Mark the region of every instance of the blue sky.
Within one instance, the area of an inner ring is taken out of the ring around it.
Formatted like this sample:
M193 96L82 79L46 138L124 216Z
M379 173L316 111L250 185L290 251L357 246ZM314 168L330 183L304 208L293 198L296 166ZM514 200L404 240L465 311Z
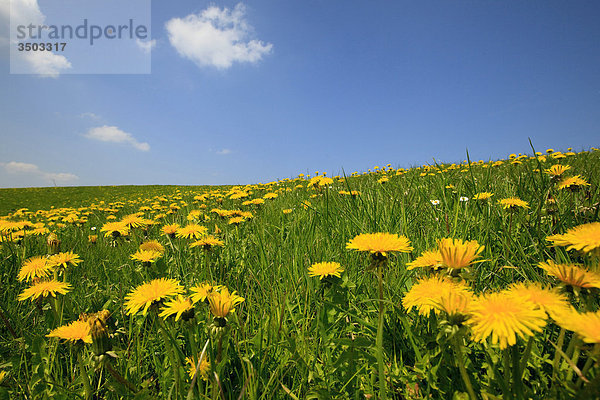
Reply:
M547 148L580 150L599 145L600 131L600 1L309 1L152 1L151 74L70 74L59 65L47 75L10 75L7 5L1 5L0 105L0 187L68 185L171 184L239 184L265 182L319 170L332 174L365 170L379 164L404 167L436 161L462 162L468 149L472 159L503 158L514 152L530 152L528 138L542 151ZM39 12L61 3L38 0Z

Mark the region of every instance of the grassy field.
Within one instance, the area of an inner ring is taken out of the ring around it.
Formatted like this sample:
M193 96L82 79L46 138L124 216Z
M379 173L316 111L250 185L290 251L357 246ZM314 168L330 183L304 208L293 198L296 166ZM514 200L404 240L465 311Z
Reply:
M565 151L511 156L507 160L431 165L402 170L384 166L346 177L305 176L245 187L196 187L150 186L18 189L0 189L0 275L0 399L116 399L121 398L196 399L449 399L600 398L600 369L599 256L600 150ZM569 236L562 235L578 226L584 227Z

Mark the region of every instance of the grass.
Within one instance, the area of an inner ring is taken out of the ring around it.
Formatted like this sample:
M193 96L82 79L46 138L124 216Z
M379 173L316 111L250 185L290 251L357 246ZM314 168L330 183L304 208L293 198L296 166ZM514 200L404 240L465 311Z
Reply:
M503 351L489 342L473 342L468 324L454 321L443 313L420 314L402 307L402 300L413 285L432 273L422 269L408 270L405 265L446 237L474 240L485 247L480 260L459 274L477 295L507 288L513 282L539 282L561 288L578 310L598 310L597 289L583 290L578 294L537 267L542 261L579 262L596 269L597 259L550 245L546 238L578 225L599 221L599 150L540 157L518 157L496 163L444 164L400 170L384 168L310 187L308 178L285 179L272 184L238 187L249 196L232 200L232 187L131 186L0 190L0 215L7 215L6 221L32 221L57 234L62 251L74 251L84 262L55 276L72 284L70 293L33 301L17 301L18 295L31 284L15 279L24 262L31 257L50 254L45 235L6 233L0 248L0 273L2 277L0 339L0 398L223 398L227 399L428 398L587 398L598 389L600 379L597 348L582 341L580 336L550 320L542 331ZM175 279L187 289L204 281L225 286L245 298L225 320L215 319L206 303L196 303L194 316L189 320L157 317L161 304L154 304L147 316L127 314L124 297L144 282L163 277ZM406 236L414 249L410 254L389 252L385 268L370 270L371 255L346 249L347 242L360 233L388 232ZM102 342L96 337L92 346L45 337L52 329L105 309L112 315L107 321L100 320ZM191 240L162 235L161 227L171 223L186 224L194 220L225 243L211 251L190 247ZM147 228L133 228L127 237L105 237L99 230L112 216L116 222L137 211L158 223ZM580 175L591 184L576 191L556 189L556 183L544 170L557 163L571 166L566 175ZM130 256L147 239L156 239L166 248L162 257L150 265L131 260ZM340 279L309 277L308 266L321 261L335 261L345 267ZM206 344L204 356L210 363L206 376L198 374L192 386L185 357L193 357L196 364ZM216 209L250 211L254 217L236 225L210 211ZM529 207L511 212L502 209L497 200L514 196L529 203ZM242 205L246 200L262 198L268 192L279 196L260 205ZM489 201L474 201L473 196L481 191L494 193ZM96 244L89 243L89 235L97 235ZM339 194L358 190L358 195ZM380 289L377 271L382 271Z

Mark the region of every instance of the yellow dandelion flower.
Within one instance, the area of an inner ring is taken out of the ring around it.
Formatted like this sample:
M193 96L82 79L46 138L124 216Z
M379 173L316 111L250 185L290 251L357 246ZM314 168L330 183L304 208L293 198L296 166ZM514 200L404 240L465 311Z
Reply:
M571 168L571 167L567 165L556 164L545 170L545 172L553 177L558 177L562 176L565 172Z
M475 262L479 255L483 250L485 246L480 246L477 241L463 241L459 239L443 238L438 243L438 249L442 259L442 263L445 267L453 269L460 269L468 266Z
M584 253L595 252L599 252L600 248L600 222L591 222L593 223L584 224L570 229L564 234L559 234L546 237L548 241L552 242L554 246L558 246L567 247L567 250L576 250L581 251Z
M245 221L246 220L245 218L240 216L241 217L237 217L231 218L229 219L228 224L232 224L237 225Z
M65 268L69 265L75 266L81 263L83 260L80 259L78 255L72 252L62 252L56 254L49 257L49 262L54 266L59 266Z
M270 200L277 198L279 194L271 192L270 193L266 193L263 197L265 199L272 199Z
M139 214L135 213L137 214L130 214L123 217L120 222L128 228L130 229L133 228L141 227L146 225L146 222Z
M24 290L18 297L18 301L23 301L30 298L32 302L33 301L38 298L51 296L56 297L56 293L64 295L69 292L72 288L70 284L65 282L61 282L54 280L48 281L39 281L35 283L30 287Z
M81 341L87 343L92 343L92 340L90 332L90 325L86 321L76 320L67 325L64 325L53 330L46 336L49 337L55 337L66 340L66 341L75 343Z
M145 263L151 263L156 262L161 256L162 258L162 253L152 250L139 250L129 256L132 260L139 261Z
M419 257L417 257L414 261L407 263L407 270L410 270L418 268L438 268L442 266L442 256L438 250L432 250L428 251L424 251Z
M220 285L216 285L214 286L208 283L202 283L192 287L190 289L193 294L191 295L191 299L194 304L198 302L202 302L206 300L209 294L216 290L219 290L223 287Z
M508 292L514 294L512 295L523 297L532 302L554 318L554 316L561 312L569 306L566 296L555 289L546 289L539 283L514 283L510 288L506 290Z
M582 178L581 178L580 174L575 176L566 178L560 182L558 183L557 188L559 190L568 189L572 190L576 190L582 187L586 186L590 186L590 184Z
M493 344L499 344L500 350L516 344L517 335L524 339L532 335L536 332L541 332L546 323L546 313L532 302L522 297L507 292L491 293L481 296L473 301L470 308L470 318L468 322L471 327L474 341L483 342L490 336Z
M550 275L556 277L566 285L579 288L600 288L600 274L586 269L576 264L557 264L551 260L546 261L548 262L538 264L539 267L546 271Z
M205 250L209 250L213 248L214 247L222 247L224 246L224 242L210 235L207 235L196 241L190 244L191 249L192 248L197 247L201 247L205 249Z
M54 269L54 265L49 262L48 258L39 256L37 257L32 257L25 261L22 267L19 272L18 277L18 281L25 281L29 282L35 278L45 278L49 276L51 271Z
M125 306L129 315L133 315L143 308L143 315L147 314L148 310L153 303L160 301L166 298L174 296L182 293L184 289L175 279L159 278L143 284L130 292L125 298L126 301Z
M127 236L129 233L129 229L126 225L121 222L107 222L101 227L101 232L105 232L105 237L111 236L115 238L121 236Z
M162 254L165 250L163 245L162 244L155 240L148 240L150 241L146 241L139 246L140 251L141 250L146 250L158 252Z
M455 282L446 277L431 276L431 277L422 279L413 285L403 298L402 303L403 307L409 312L415 307L421 315L428 315L433 310L437 315L440 312L439 305L443 296L450 292L461 293L468 295L470 291L469 287L463 282Z
M335 276L339 278L341 277L341 274L344 270L340 264L336 262L319 262L321 263L316 263L309 267L309 276L312 277L318 276L321 281L325 277L331 276Z
M493 193L487 192L482 192L475 194L473 197L474 200L486 200L490 199L493 195Z
M501 205L503 209L514 210L518 209L519 208L529 208L529 206L528 202L522 200L517 198L511 197L512 198L507 198L499 200L499 204Z
M409 239L404 236L390 233L371 233L369 234L360 234L353 238L346 244L346 248L355 250L369 252L372 254L381 254L385 256L387 252L404 252L408 253L414 249L410 245Z
M180 295L176 299L170 300L165 302L164 306L161 310L162 312L158 315L166 320L170 315L175 315L175 321L177 321L181 318L182 314L186 313L193 309L193 304L190 298L184 297Z
M570 307L567 311L558 316L556 320L559 325L578 334L584 342L596 344L600 342L600 311L581 313L577 312L574 308Z
M230 294L227 288L223 287L218 291L213 291L209 293L207 297L209 302L210 309L213 315L218 318L225 318L231 312L235 311L234 307L238 304L242 303L245 299L237 295L235 291Z
M292 213L293 210L291 209L284 209L282 210L283 214L288 214Z
M193 223L189 224L176 230L176 237L180 238L193 239L199 239L207 233L208 229L206 227Z
M204 357L202 361L198 367L198 373L201 378L206 381L208 380L208 373L210 368L210 364L208 360ZM188 365L188 373L191 380L194 376L196 374L198 362L191 357L186 357L186 362Z
M444 291L437 302L435 306L437 310L445 312L451 319L456 319L456 317L461 317L455 322L464 322L468 317L469 308L474 296L471 292L467 291L453 290L448 291Z
M167 225L164 225L161 229L162 234L165 235L169 236L174 237L177 231L180 227L178 224L171 224Z

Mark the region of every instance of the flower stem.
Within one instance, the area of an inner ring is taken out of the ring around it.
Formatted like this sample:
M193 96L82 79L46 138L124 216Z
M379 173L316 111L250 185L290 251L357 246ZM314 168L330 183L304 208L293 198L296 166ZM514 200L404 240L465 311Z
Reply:
M515 398L520 399L524 398L523 392L521 371L520 370L520 354L519 349L517 344L511 345L512 360L512 367L513 389L513 394Z
M384 370L383 347L383 337L384 315L383 287L382 272L382 267L380 263L377 267L378 284L379 304L378 327L376 341L376 353L378 366L379 384L379 398L384 400L387 398L385 376Z
M88 400L92 399L92 391L89 379L82 356L81 355L81 348L75 351L77 351L77 360L79 365L80 373L83 382L85 394L85 399Z
M455 352L457 365L458 365L460 373L466 388L471 400L476 400L477 397L472 386L472 384L467 371L465 367L462 352L462 338L455 336L453 341Z

